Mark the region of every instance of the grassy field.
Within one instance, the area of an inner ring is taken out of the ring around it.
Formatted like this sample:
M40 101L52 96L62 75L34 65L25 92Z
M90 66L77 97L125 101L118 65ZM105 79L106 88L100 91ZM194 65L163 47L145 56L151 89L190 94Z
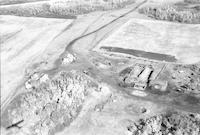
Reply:
M199 38L200 32L200 27L195 25L184 24L174 23L170 23L165 21L161 21L137 19L132 19L126 23L122 26L115 32L97 46L96 49L105 52L101 47L107 47L120 48L125 49L117 52L122 52L127 54L131 54L131 50L137 50L138 52L134 51L134 55L156 59L153 55L158 54L164 54L165 56L160 55L159 57L167 58L171 58L166 61L173 61L173 56L177 59L178 62L183 63L194 63L198 62L200 57L199 52L200 48L199 44L200 42ZM143 51L140 56L138 55L139 51ZM155 53L146 55L145 52ZM118 49L112 49L113 51ZM171 55L172 57L167 57Z

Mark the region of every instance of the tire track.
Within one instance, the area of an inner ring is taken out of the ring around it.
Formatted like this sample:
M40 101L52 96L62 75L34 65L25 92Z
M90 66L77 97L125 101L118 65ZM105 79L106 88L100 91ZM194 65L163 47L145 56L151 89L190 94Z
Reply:
M141 6L147 2L149 0L144 0L144 1L140 3L135 7L129 11L121 15L110 22L93 31L89 33L79 37L71 41L66 47L64 52L68 51L72 51L73 53L72 47L77 41L83 38L93 34L103 29L112 24L118 20L124 17L132 12L136 10Z

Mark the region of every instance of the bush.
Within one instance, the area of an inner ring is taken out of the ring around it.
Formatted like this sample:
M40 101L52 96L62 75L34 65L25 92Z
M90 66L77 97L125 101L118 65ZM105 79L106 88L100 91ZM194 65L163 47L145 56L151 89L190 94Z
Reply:
M91 81L84 75L77 71L73 71L69 72L62 71L57 74L51 79L44 83L39 83L39 85L35 87L32 91L27 92L20 95L12 101L3 113L3 118L5 118L1 120L3 127L8 129L10 133L14 133L19 132L19 133L26 132L27 135L34 134L38 134L38 131L44 134L48 134L50 131L54 133L57 132L70 124L78 115L80 111L87 96L92 89L98 89L91 86Z
M59 0L57 1L47 1L46 3L42 3L28 4L30 5L25 4L19 5L15 5L7 7L0 7L0 15L11 15L26 16L30 16L49 17L64 17L64 18L72 16L76 16L76 15L88 13L94 11L100 11L108 10L125 7L125 6L135 2L135 0L111 0L107 1L99 0L92 0L88 1L84 0Z
M174 6L167 6L165 7L145 7L140 9L139 12L148 16L155 19L160 20L164 20L183 23L195 24L199 24L200 22L200 12L199 12L195 9L180 10L178 7Z
M200 124L199 114L185 113L173 112L169 112L169 113L157 115L151 117L146 119L140 119L138 122L131 124L127 127L128 131L132 133L134 135L158 135L199 135L200 131L199 123Z
M184 2L189 3L194 3L192 4L200 3L200 0L184 0Z

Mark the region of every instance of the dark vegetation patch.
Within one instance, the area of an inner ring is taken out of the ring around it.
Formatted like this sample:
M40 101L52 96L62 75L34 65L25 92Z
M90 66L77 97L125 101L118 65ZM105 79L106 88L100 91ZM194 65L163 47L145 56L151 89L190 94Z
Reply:
M105 1L97 1L93 0L87 1L86 0L81 2L77 1L63 1L57 0L59 1L53 1L42 3L35 3L27 5L23 4L19 5L15 5L7 7L0 7L0 15L13 15L30 17L31 16L53 18L67 18L71 19L76 18L77 15L89 13L95 11L99 11L110 10L115 9L122 8L133 3L135 3L135 0L114 1L109 1L111 0Z
M57 12L53 9L52 9L48 3L44 3L42 4L26 6L14 5L11 7L0 7L0 15L12 15L28 17L33 17L31 16L37 17L54 18L60 18L71 19L75 19L76 17L73 13L69 12L67 13Z
M52 79L45 83L42 83L37 87L28 92L21 95L14 99L6 109L2 115L1 123L4 128L6 128L10 135L17 133L26 133L26 135L39 134L41 133L46 135L50 134L54 134L59 131L70 125L71 122L77 117L80 112L87 95L90 94L88 90L92 88L92 82L85 76L77 72L60 72Z
M0 3L0 5L9 5L16 4L27 3L32 2L45 1L49 1L47 0L1 0Z
M139 13L147 15L147 16L157 20L164 20L174 22L184 23L191 24L199 24L200 22L200 5L198 4L190 5L192 4L184 3L178 3L174 5L170 5L161 7L144 7L140 9L139 8Z
M157 115L150 117L146 119L141 119L137 122L130 124L127 128L129 132L131 132L132 135L199 135L200 133L200 115L198 114L187 113L171 112L167 112L169 113Z
M200 4L200 0L184 0L184 2L189 3L196 4Z
M173 85L175 85L175 90L178 92L183 93L187 93L200 94L200 66L196 64L197 65L176 65L172 66L170 70L171 74L171 80Z

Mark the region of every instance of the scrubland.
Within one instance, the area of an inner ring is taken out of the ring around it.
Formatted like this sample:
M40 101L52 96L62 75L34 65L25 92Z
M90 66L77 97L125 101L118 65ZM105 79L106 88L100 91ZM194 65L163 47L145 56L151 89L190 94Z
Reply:
M125 7L125 6L135 2L135 0L115 0L117 1L110 0L106 1L102 0L103 1L92 0L88 1L84 0L60 0L56 1L49 1L33 3L17 4L18 5L4 6L0 7L0 14L3 15L8 15L27 16L47 17L66 17L75 16L75 15L88 13L94 11L99 11L110 10Z
M160 7L145 7L140 9L139 12L157 20L164 20L169 21L182 23L195 24L199 24L200 22L200 6L198 5L196 5L188 7L177 5L166 5L168 6Z

